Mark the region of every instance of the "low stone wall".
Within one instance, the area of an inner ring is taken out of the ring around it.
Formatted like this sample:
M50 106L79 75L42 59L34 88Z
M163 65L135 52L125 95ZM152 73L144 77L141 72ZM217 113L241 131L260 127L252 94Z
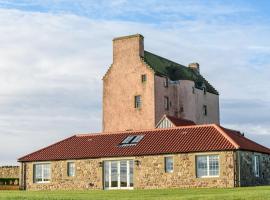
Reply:
M103 171L102 162L106 160L113 160L130 159L135 160L134 165L134 189L174 188L183 188L206 187L234 187L234 152L230 151L226 152L193 153L179 154L172 155L174 160L174 171L171 173L165 173L165 168L164 157L167 155L148 156L121 158L95 159L75 160L75 177L67 177L67 161L51 161L51 181L48 183L33 183L33 165L36 163L30 162L25 163L26 180L21 182L27 187L22 186L20 187L30 190L69 190L74 189L78 190L95 189L103 189ZM219 177L205 178L196 178L196 155L201 155L203 154L207 155L212 154L219 155L220 161L220 173Z
M19 178L20 171L20 167L18 166L0 166L0 178Z

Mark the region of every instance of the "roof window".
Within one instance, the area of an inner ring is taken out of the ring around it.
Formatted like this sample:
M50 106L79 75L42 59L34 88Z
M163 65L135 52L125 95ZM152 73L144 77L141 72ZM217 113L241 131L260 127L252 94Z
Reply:
M136 145L143 139L144 135L131 135L133 136L128 136L118 145L123 146L131 146Z

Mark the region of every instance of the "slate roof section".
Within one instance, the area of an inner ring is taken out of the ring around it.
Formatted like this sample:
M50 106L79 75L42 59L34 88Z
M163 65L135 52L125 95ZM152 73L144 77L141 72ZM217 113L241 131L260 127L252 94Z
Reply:
M183 65L179 64L167 59L154 54L147 51L144 51L144 56L143 60L154 70L157 75L167 76L170 80L191 80L195 82L195 87L199 89L202 89L203 84L205 86L207 91L214 94L218 95L219 94L217 90L200 74L196 72L192 69Z
M154 155L180 153L199 152L220 151L234 150L241 149L270 154L270 149L262 146L242 136L237 135L232 131L225 129L214 124L209 125L200 125L163 129L159 129L135 131L128 131L113 133L92 134L76 135L66 139L18 159L19 162L38 161L48 161L57 160L80 159L95 158L118 157ZM143 139L135 146L128 146L124 147L119 145L128 135L144 135Z

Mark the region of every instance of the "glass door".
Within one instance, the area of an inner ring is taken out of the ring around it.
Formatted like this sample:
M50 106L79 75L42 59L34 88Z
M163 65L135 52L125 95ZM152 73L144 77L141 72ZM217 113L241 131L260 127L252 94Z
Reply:
M104 161L104 178L103 176L104 182L104 188L107 189L132 189L133 187L133 161L131 160L122 160L120 161Z
M112 163L111 161L111 183L110 187L112 188L116 188L120 187L118 185L119 180L118 182L119 175L118 170L118 163L117 161L113 161Z

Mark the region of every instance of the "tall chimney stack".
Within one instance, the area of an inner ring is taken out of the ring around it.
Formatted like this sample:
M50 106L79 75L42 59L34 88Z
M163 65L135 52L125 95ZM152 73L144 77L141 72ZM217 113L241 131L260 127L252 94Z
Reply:
M139 34L134 34L136 35L132 35L114 38L113 41L113 61L114 63L120 61L134 59L140 59L140 57L144 57L144 38L143 36Z

